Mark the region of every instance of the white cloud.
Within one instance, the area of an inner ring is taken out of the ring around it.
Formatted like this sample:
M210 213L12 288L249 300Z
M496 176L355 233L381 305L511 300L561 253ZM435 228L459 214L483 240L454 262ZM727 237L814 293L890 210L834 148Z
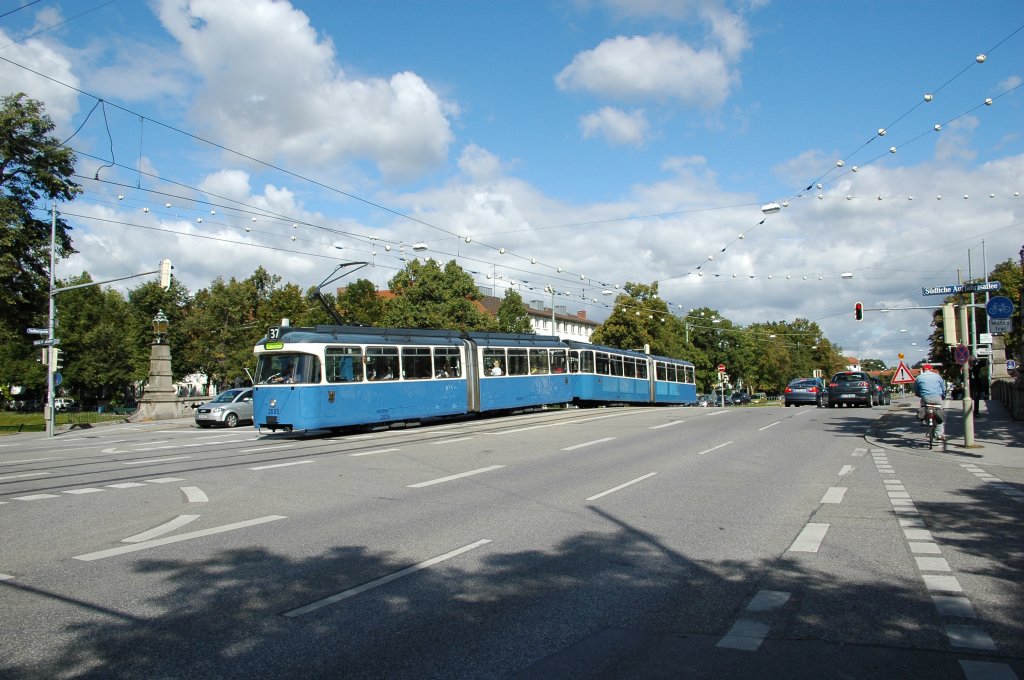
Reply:
M707 110L719 107L726 99L737 80L722 52L715 48L696 50L672 35L620 37L604 41L594 49L577 54L571 63L556 76L556 83L562 90L582 90L601 96L622 100L655 99L674 99L688 105Z
M2 52L6 58L26 68L19 68L6 62L0 62L0 90L4 95L23 91L30 97L44 103L46 112L56 124L58 136L64 137L72 132L71 119L79 110L77 94L74 90L37 75L26 69L41 73L74 87L79 87L80 81L73 73L71 61L43 40L30 39L23 43L9 44L16 40L0 29L0 45L10 45Z
M585 138L602 137L612 144L617 145L623 145L642 146L646 140L649 128L649 124L643 110L638 109L628 112L613 107L604 107L597 112L582 116L580 120L580 127Z
M386 78L351 78L335 63L333 42L317 35L305 14L286 3L267 0L161 0L156 9L165 28L180 42L182 55L203 81L193 99L192 115L223 145L259 158L280 157L322 167L359 159L369 160L387 176L412 179L444 161L452 138L448 117L457 113L455 105L445 102L414 72L401 72Z
M458 164L460 171L477 181L484 181L498 176L501 171L500 159L489 151L475 144L470 144L463 151L459 157Z

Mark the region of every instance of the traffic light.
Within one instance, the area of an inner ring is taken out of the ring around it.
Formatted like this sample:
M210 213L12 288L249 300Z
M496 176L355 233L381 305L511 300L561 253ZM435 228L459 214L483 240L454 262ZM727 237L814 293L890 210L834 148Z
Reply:
M159 272L160 276L160 287L167 291L171 285L171 272L173 268L170 259L165 259L160 262Z
M854 310L855 312L855 320L859 321L863 320L864 314L864 310L862 302L856 302Z
M63 353L59 348L55 347L50 350L51 371L55 373L61 370L63 363Z

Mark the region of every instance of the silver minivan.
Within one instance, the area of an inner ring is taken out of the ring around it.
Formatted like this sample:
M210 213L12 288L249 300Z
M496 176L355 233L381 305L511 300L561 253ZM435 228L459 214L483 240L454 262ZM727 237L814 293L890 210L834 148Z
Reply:
M251 422L253 418L253 388L235 388L220 393L212 400L197 407L194 415L196 424L203 428L212 426L216 424L233 428L243 421Z

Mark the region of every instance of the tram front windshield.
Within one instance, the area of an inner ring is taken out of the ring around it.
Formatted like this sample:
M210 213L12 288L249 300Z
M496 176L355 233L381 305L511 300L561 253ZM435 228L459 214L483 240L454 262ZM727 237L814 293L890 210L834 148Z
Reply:
M255 384L277 384L320 383L320 363L317 357L309 354L280 352L271 354L261 354L258 360Z

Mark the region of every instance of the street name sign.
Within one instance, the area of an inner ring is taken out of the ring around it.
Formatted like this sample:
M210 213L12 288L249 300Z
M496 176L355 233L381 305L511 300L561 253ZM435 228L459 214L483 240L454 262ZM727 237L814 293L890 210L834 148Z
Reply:
M55 346L61 344L59 339L48 340L50 339L42 339L33 341L33 346Z
M958 284L954 284L922 288L922 295L949 295L959 293L983 292L1000 290L1002 284L998 281L991 282Z
M28 334L39 335L49 335L49 330L45 328L29 328L25 330Z

